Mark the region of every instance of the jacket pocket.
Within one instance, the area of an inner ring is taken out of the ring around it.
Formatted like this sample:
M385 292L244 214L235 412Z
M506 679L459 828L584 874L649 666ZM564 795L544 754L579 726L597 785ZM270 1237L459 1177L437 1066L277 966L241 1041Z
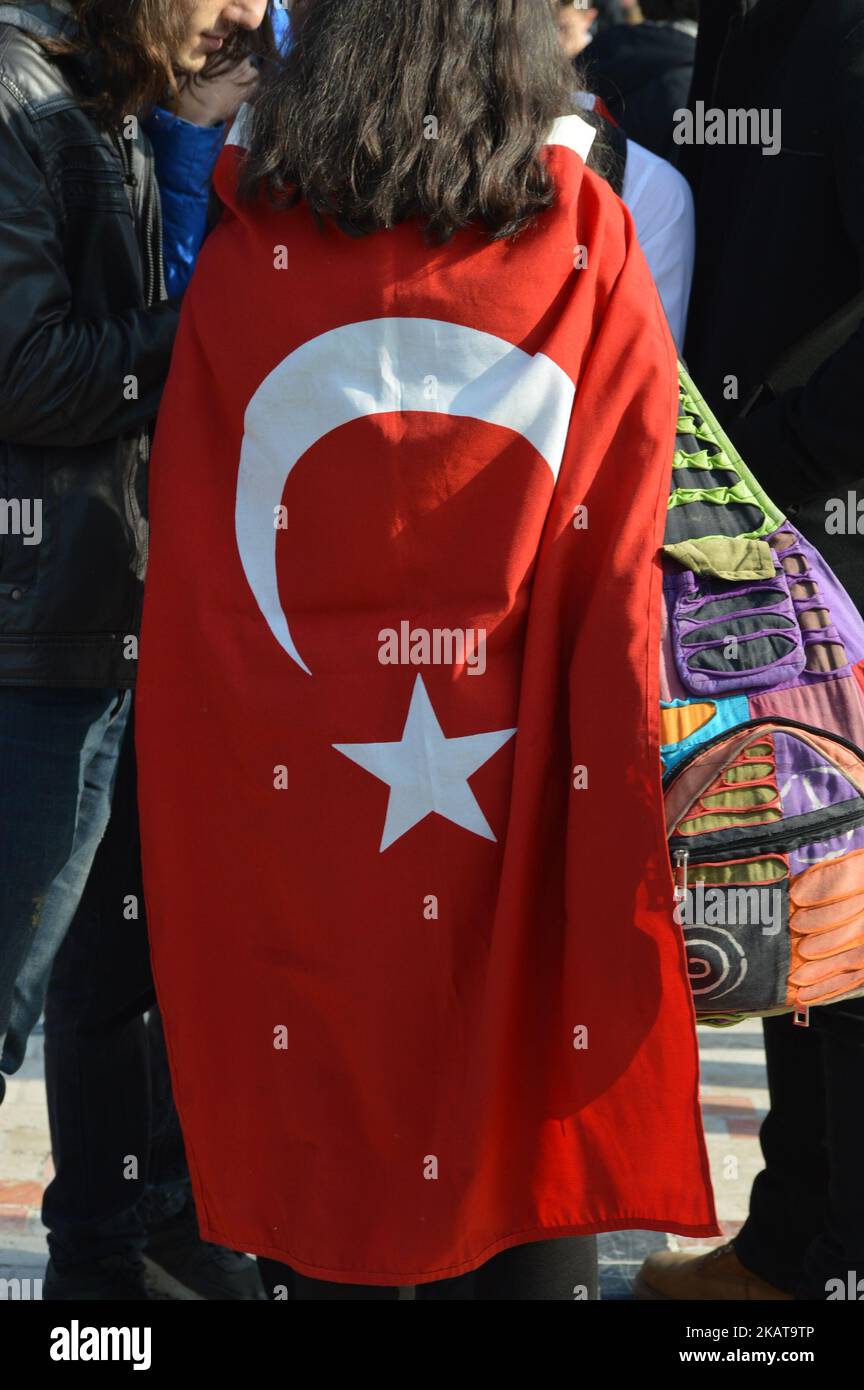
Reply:
M130 194L127 190L123 169L119 159L104 142L96 140L91 143L74 145L64 148L58 176L60 187L60 205L69 213L99 210L131 214ZM129 174L130 180L136 176Z

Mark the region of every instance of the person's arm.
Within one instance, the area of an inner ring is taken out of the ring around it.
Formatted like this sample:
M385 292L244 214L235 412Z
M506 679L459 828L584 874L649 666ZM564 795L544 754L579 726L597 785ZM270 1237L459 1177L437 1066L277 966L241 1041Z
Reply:
M742 455L749 459L763 486L783 506L799 503L825 491L849 487L864 477L859 411L864 371L864 323L815 371L805 385L789 390L744 418L730 423L727 430ZM858 255L858 283L849 292L864 289L864 144L860 138L864 119L864 24L859 24L843 43L834 79L835 104L830 118L836 186L842 219L842 228ZM801 266L801 275L816 273L815 267Z
M633 141L627 140L627 159L622 196L633 216L639 242L650 269L678 350L682 351L693 275L695 242L695 219L692 193L685 179L670 163Z
M30 119L5 87L0 93L0 403L0 438L10 442L49 446L93 444L142 426L155 417L169 363L177 322L177 309L168 304L93 320L74 318L57 207L45 182L38 144Z

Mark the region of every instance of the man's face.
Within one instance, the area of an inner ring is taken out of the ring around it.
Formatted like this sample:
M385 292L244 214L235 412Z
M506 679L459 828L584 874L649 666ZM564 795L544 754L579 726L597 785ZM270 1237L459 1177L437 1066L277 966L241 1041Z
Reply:
M201 71L209 58L219 51L230 34L237 28L256 30L261 24L266 14L268 0L204 0L187 0L189 15L186 34L181 51L176 58L177 65L187 72Z

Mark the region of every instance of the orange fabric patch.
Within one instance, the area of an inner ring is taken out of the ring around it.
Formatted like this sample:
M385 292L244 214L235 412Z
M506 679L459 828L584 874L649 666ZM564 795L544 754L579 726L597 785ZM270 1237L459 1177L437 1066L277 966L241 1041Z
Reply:
M799 1004L821 1003L864 986L864 849L817 865L792 878L790 888L790 962L788 1002Z
M704 702L670 708L661 708L661 745L678 743L710 722L716 715L716 705L712 702Z

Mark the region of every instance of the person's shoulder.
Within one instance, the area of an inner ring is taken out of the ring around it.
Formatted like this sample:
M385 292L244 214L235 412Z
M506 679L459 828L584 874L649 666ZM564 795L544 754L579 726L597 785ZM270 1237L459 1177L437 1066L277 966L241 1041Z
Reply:
M581 161L587 162L596 137L596 128L580 114L574 112L560 117L554 121L544 144L544 148L562 147L568 149L578 156Z
M58 67L33 36L10 23L0 23L0 104L8 110L17 108L34 117L41 106L64 96L74 100L70 86Z
M543 147L556 161L555 170L559 185L558 201L566 206L581 207L583 214L589 206L597 216L605 214L615 221L621 214L620 200L606 180L591 164L592 156L598 136L597 126L580 114L572 113L555 121Z
M808 52L813 54L814 79L828 81L832 75L823 67L826 60L830 61L832 55L843 56L847 46L858 55L864 34L864 5L861 0L834 0L829 4L817 4L812 0L789 0L789 4L775 13L769 11L764 22L770 44L781 44L793 53ZM711 51L719 51L722 38L715 30L712 34ZM703 41L708 27L702 27Z
M837 0L834 5L817 7L816 12L820 26L833 31L834 38L841 43L854 34L859 37L864 31L864 8L860 0Z
M585 266L590 267L580 278L592 282L602 298L604 283L609 288L627 258L633 236L631 223L626 208L602 173L604 153L600 149L598 161L594 157L595 143L599 134L596 123L582 115L572 114L558 118L543 145L555 187L554 207L537 224L555 240L569 236L571 246L583 254Z

